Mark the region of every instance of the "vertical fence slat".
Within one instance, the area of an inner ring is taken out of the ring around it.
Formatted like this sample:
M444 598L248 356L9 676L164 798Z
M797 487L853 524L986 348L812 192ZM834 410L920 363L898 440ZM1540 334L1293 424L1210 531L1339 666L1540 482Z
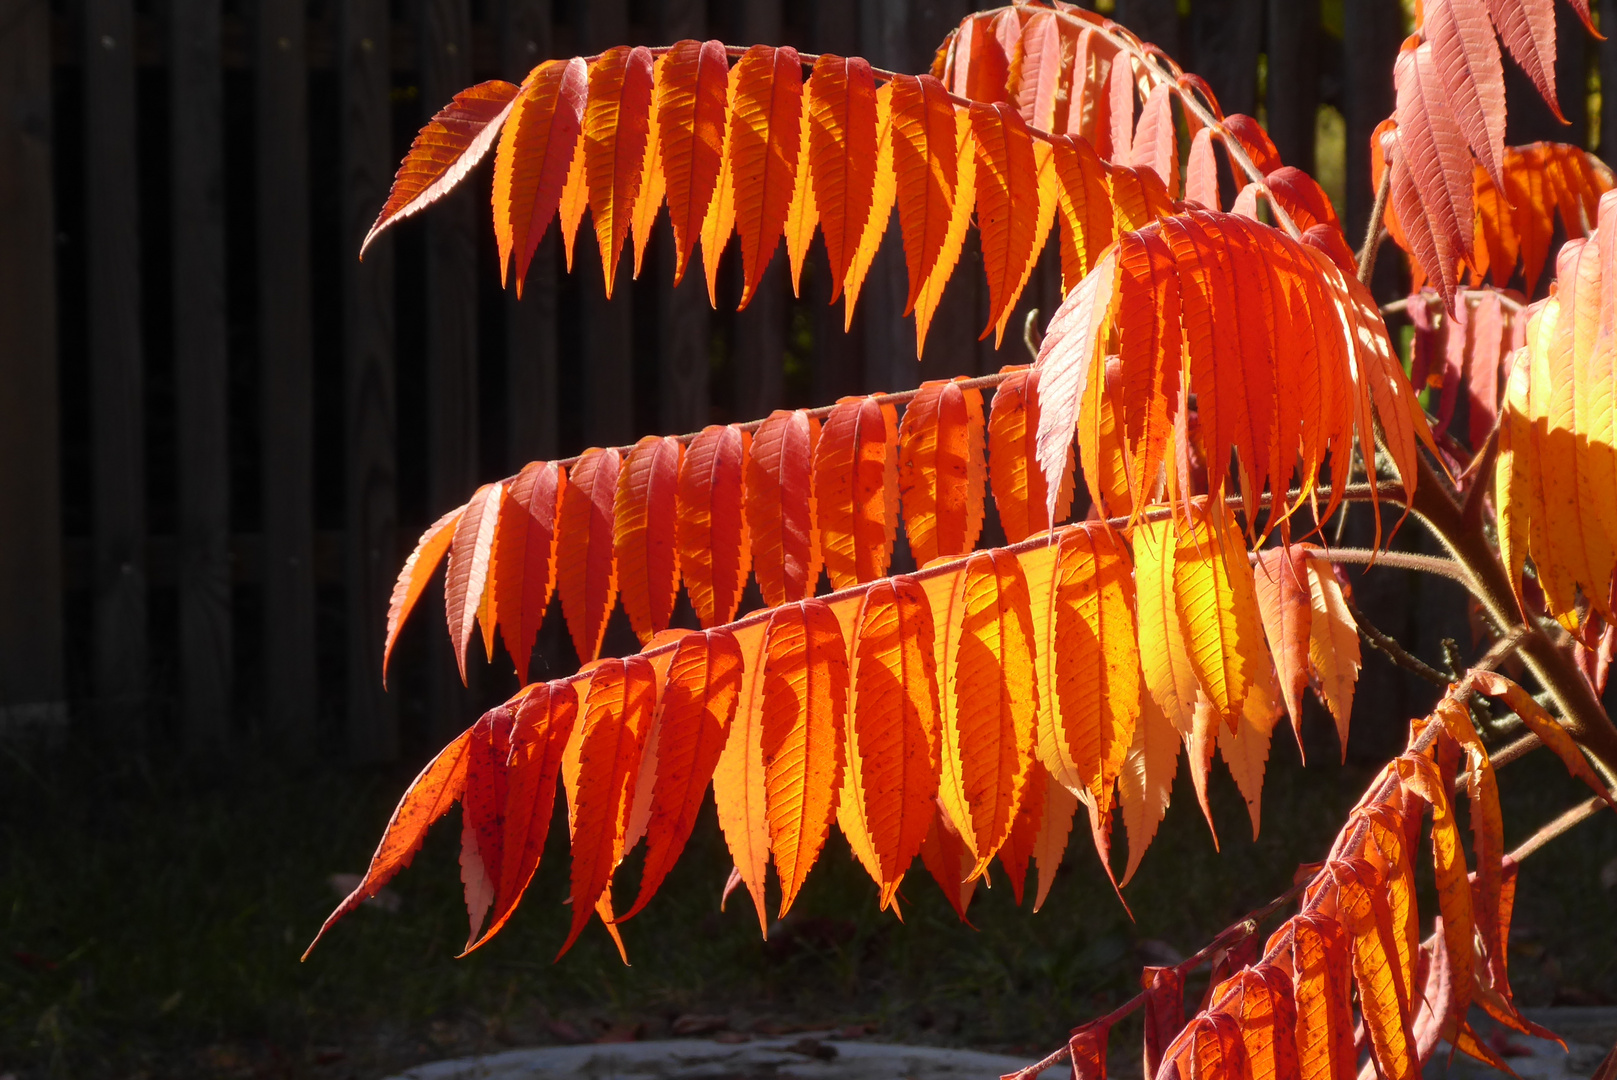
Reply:
M1256 114L1257 58L1263 43L1264 7L1254 0L1198 0L1191 7L1187 30L1188 42L1187 56L1179 59L1208 82L1226 113Z
M63 715L61 530L59 484L57 358L51 137L50 16L48 5L27 0L10 0L0 6L0 24L9 28L0 38L0 340L6 343L0 350L0 505L8 508L6 528L0 530L0 729L56 719Z
M675 256L672 232L665 219L660 225L663 242L658 245L658 264L651 270L657 277L659 344L658 388L659 402L659 426L666 432L695 431L706 425L710 414L710 313L699 256L694 252L685 276L677 287L673 283ZM663 42L705 38L707 31L705 4L699 0L663 0L659 27Z
M550 228L533 259L520 301L513 288L507 290L507 423L509 463L513 469L529 461L557 457L556 228ZM551 0L506 0L502 10L501 51L504 78L519 82L537 63L552 57Z
M785 404L784 370L788 324L791 303L788 258L783 244L777 247L747 308L737 313L735 320L735 399L737 416L748 418L762 417ZM787 44L783 39L783 13L781 0L744 0L740 12L740 44Z
M830 303L831 290L830 269L822 239L810 249L816 274L806 288L813 315L813 396L816 404L829 403L844 395L858 393L863 387L864 356L862 326L845 333L844 303ZM859 0L824 0L814 6L811 46L818 52L829 52L845 56L862 55L859 37Z
M1601 157L1608 165L1617 160L1617 34L1612 33L1617 27L1617 0L1600 0L1599 9L1600 23L1606 36L1606 41L1597 43L1599 76L1601 92L1600 129L1598 133L1598 149Z
M173 313L178 455L179 529L180 712L186 750L198 754L217 753L228 744L232 680L231 574L229 540L228 353L226 332L222 125L223 101L219 0L194 0L170 8L171 219L173 242Z
M1357 245L1363 237L1375 193L1370 187L1371 169L1369 139L1376 125L1393 111L1394 89L1390 74L1402 37L1402 11L1398 0L1356 0L1343 6L1343 91L1346 151L1346 228L1350 243Z
M871 392L897 391L917 385L919 369L914 360L914 336L900 315L907 292L907 274L895 207L857 303L863 314L864 388ZM861 9L861 44L865 55L873 65L899 71L912 71L909 6L901 0L866 0Z
M1320 12L1318 4L1299 3L1295 0L1268 0L1268 63L1266 109L1268 130L1282 161L1311 173L1314 169L1314 148L1318 101Z
M89 364L91 382L92 482L95 610L93 680L101 717L138 739L144 726L147 684L147 605L143 351L141 342L139 228L136 149L134 23L132 0L87 0L85 18L86 208Z
M345 368L347 654L348 728L350 754L361 762L396 758L399 748L396 708L382 689L381 655L386 614L396 562L396 493L393 262L392 239L382 237L359 263L355 256L364 235L385 199L394 162L390 142L389 4L384 0L343 0L339 33L343 207L342 249Z
M1179 54L1179 14L1177 0L1117 0L1114 18L1135 33L1144 41L1155 44L1177 59ZM1291 0L1301 6L1302 0Z
M263 561L265 726L272 742L302 756L314 748L318 702L316 655L313 501L313 408L307 119L308 93L304 4L299 0L259 0L257 34L257 220L264 552Z
M581 275L585 295L583 332L584 440L596 446L623 445L632 440L634 431L633 326L632 252L626 240L610 300L605 297L602 265L590 223L580 227L573 271ZM588 55L628 42L628 6L626 0L575 0L575 22L579 54Z

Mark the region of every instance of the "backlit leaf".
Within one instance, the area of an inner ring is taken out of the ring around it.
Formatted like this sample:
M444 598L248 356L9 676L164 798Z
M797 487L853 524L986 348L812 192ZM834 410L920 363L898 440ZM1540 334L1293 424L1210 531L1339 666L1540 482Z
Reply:
M617 449L586 449L571 472L561 497L558 532L558 583L562 605L580 662L597 658L609 616L618 594L617 566L613 548L614 504L620 461Z

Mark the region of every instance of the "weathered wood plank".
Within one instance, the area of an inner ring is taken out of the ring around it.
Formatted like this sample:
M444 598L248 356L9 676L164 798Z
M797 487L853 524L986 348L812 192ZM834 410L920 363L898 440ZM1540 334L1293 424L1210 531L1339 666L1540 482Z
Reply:
M57 357L52 170L52 120L49 6L29 0L8 0L0 5L0 24L9 29L0 39L0 504L12 509L0 535L0 730L64 720L61 528L59 482Z
M1269 0L1268 17L1266 114L1268 131L1283 162L1312 173L1314 169L1314 149L1319 97L1319 57L1320 13L1318 4L1299 3L1295 0Z
M1601 95L1600 128L1598 135L1598 151L1603 160L1609 165L1617 158L1617 35L1611 32L1617 25L1617 0L1601 0L1599 7L1600 23L1605 29L1606 41L1597 43Z
M1132 31L1144 41L1156 44L1170 55L1177 58L1180 45L1179 11L1176 0L1117 0L1114 19Z
M556 231L552 228L543 239L530 268L521 299L509 288L506 302L507 424L508 464L514 469L530 461L557 457ZM518 83L533 66L553 55L550 0L506 0L501 14L500 41L503 77Z
M1261 0L1199 0L1191 8L1186 31L1186 56L1175 58L1208 81L1225 114L1238 113L1256 115L1257 59L1263 45L1264 27L1264 7Z
M135 741L144 733L148 675L143 349L141 336L135 97L134 17L132 0L86 0L84 28L85 152L89 364L91 383L93 522L95 557L95 614L92 668L99 717Z
M468 183L439 201L426 218L426 372L428 399L429 517L467 500L478 483L478 306L476 273L478 192ZM419 13L418 57L422 91L422 122L452 99L454 94L472 83L470 0L422 0ZM460 680L451 652L435 633L428 652L430 741L446 741L475 719L475 702Z
M664 432L696 431L707 424L710 412L710 310L698 255L694 251L690 266L680 285L674 285L675 250L665 211L658 227L660 234L654 242L658 260L647 271L657 275L659 356L658 361L658 424ZM706 5L700 0L662 0L658 28L663 42L704 38L707 34Z
M602 446L627 444L634 437L633 325L632 253L625 242L626 257L621 257L611 299L606 298L602 264L589 223L580 228L573 271L581 276L585 298L583 333L584 395L584 438L588 444ZM575 16L578 52L589 55L628 41L628 5L626 0L578 0Z
M787 310L790 297L789 266L783 243L765 270L756 290L746 308L736 313L734 353L735 403L738 418L749 419L762 418L784 404L784 364Z
M313 390L310 279L307 40L303 4L298 0L259 0L257 34L257 219L263 507L264 687L265 726L271 742L300 757L315 749L318 696L316 654L313 489Z
M179 585L181 724L188 753L214 756L229 746L233 671L229 535L228 356L226 324L223 165L223 81L220 63L220 0L196 0L170 9L171 210L175 386L177 409L180 574Z
M1369 139L1376 125L1393 112L1394 88L1390 74L1402 37L1402 10L1398 0L1357 0L1343 6L1343 110L1345 125L1347 192L1345 229L1351 243L1357 245L1363 237L1375 194L1367 181L1371 173Z
M344 0L340 11L338 41L340 71L343 208L343 288L346 395L346 518L348 737L350 755L357 761L392 760L400 753L396 706L383 691L380 663L388 602L399 557L397 549L393 263L391 237L380 238L361 263L354 255L386 196L395 164L390 143L389 6L385 0Z

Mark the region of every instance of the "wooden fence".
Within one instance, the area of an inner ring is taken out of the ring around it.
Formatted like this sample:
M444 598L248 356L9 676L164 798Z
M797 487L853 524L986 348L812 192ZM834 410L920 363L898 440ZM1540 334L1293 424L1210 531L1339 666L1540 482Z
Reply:
M620 280L607 301L588 229L569 276L550 237L521 301L500 291L487 212L487 167L467 190L384 238L362 264L354 256L416 127L459 88L489 77L516 79L545 57L696 36L856 54L897 70L925 71L936 45L971 5L961 0L287 0L0 0L0 690L0 732L62 725L71 714L126 746L178 746L202 758L247 748L375 762L413 753L463 725L480 702L511 687L486 673L463 692L428 599L384 693L379 662L392 577L421 527L483 482L530 460L838 397L1024 361L1020 340L978 343L987 297L970 246L917 365L895 229L879 258L849 336L812 265L801 298L792 296L779 255L748 310L710 312L698 273L672 288L669 238L654 240L641 281ZM1367 135L1392 106L1391 64L1405 29L1399 0L1193 0L1117 0L1114 15L1209 79L1227 111L1262 113L1286 161L1312 164L1320 105L1336 107L1345 128L1346 220L1356 239L1369 209ZM1562 5L1561 87L1571 128L1561 129L1512 85L1511 142L1544 136L1589 142L1589 73L1611 71L1612 50L1590 45ZM1051 258L1021 303L1049 314L1060 298ZM548 625L537 670L573 663L565 637ZM738 296L736 268L725 267L721 292ZM1601 136L1617 123L1615 109L1600 111ZM1608 26L1617 24L1617 0L1603 0Z

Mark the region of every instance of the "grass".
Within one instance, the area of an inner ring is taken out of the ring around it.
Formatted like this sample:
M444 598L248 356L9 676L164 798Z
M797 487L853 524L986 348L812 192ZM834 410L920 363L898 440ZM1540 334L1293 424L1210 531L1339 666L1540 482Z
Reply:
M1262 838L1252 842L1244 808L1222 768L1215 772L1214 807L1224 854L1215 854L1186 778L1128 897L1137 922L1124 915L1081 828L1044 911L1017 910L1003 875L972 904L974 930L961 926L919 864L903 886L904 922L875 911L875 889L835 835L790 919L763 944L743 895L722 915L716 904L729 864L710 806L684 858L651 906L623 929L633 968L624 968L597 924L559 964L551 961L566 932L566 856L559 826L523 907L500 937L472 957L454 960L467 926L459 892L454 816L437 827L414 865L393 883L403 903L396 913L363 909L341 924L306 964L297 958L334 901L327 875L361 869L409 773L287 772L243 761L215 773L70 750L29 762L14 754L0 769L0 922L8 955L0 958L0 1072L19 1076L370 1077L431 1058L602 1034L662 1036L681 1013L722 1013L737 1027L868 1024L883 1038L963 1044L1035 1055L1061 1044L1070 1027L1132 993L1155 940L1188 955L1219 929L1287 887L1297 862L1319 858L1372 771L1370 764L1299 766L1292 741L1281 734L1272 758ZM1617 1001L1617 933L1599 871L1617 856L1617 819L1598 818L1536 856L1523 873L1511 972L1526 1004ZM1578 797L1555 761L1535 755L1501 774L1511 844ZM1138 1030L1120 1027L1112 1045L1120 1062L1137 1046ZM1428 879L1422 911L1435 911Z

